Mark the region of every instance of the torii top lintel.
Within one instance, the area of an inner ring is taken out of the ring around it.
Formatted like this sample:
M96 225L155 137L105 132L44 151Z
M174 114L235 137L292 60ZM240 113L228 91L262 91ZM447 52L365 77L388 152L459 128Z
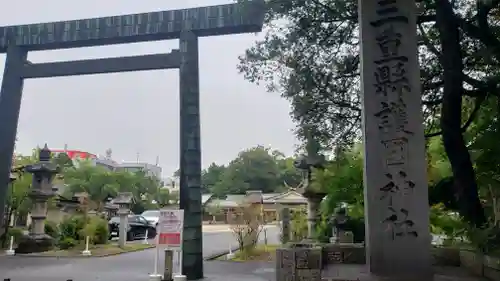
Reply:
M265 5L263 0L252 0L248 2L229 4L136 14L66 21L0 27L0 53L5 53L9 45L13 44L29 50L45 50L116 44L173 39L179 38L181 31L190 30L198 36L211 36L244 33L258 32L262 30L265 12Z

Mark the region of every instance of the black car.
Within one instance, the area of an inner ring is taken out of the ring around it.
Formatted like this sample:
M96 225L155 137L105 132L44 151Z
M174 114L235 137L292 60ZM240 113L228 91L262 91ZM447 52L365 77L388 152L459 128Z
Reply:
M152 225L143 217L139 215L129 215L128 218L127 237L127 241L138 239L144 239L147 232L148 239L153 239L156 235L156 226ZM119 236L120 217L112 217L108 223L109 227L110 239Z

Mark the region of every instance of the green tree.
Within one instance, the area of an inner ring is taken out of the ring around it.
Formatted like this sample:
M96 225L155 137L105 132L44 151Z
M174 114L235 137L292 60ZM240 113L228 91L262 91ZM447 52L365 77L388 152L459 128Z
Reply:
M356 144L352 150L342 152L337 154L335 159L328 164L323 171L315 171L314 176L315 184L321 186L322 190L326 191L328 195L322 206L323 210L326 214L333 214L336 207L343 203L347 204L351 207L350 216L363 217L363 206L364 202L363 189L363 157L361 144Z
M37 154L33 153L33 155L29 156L16 155L13 160L12 171L12 175L15 179L12 184L10 184L7 194L6 209L5 215L6 219L3 231L4 234L8 233L8 232L12 218L15 222L20 215L26 215L29 211L31 205L28 196L32 180L31 174L24 172L24 167L34 163L37 161ZM2 246L5 246L7 235L2 235Z
M72 159L65 153L60 153L54 157L53 158L53 162L57 165L62 168L70 168L74 167L74 165Z
M202 183L202 193L207 193L211 192L216 184L221 181L222 175L226 169L227 168L223 165L220 166L214 163L212 163L208 168L202 171L201 181Z
M64 172L64 182L68 188L69 192L73 193L83 192L88 194L88 199L91 205L90 207L100 212L104 211L104 205L108 196L116 196L117 192L119 188L119 184L114 177L112 172L103 167L93 165L93 164L88 161L79 161L77 167L66 169Z
M156 195L155 201L156 201L159 208L162 208L166 206L170 205L170 201L172 200L172 197L169 190L165 188L160 188L162 189L159 189Z
M260 190L264 192L273 192L281 187L283 184L280 180L280 171L275 159L270 150L261 146L257 146L240 152L237 158L231 161L222 175L220 180L213 188L213 193L219 196L230 194L242 194L249 190Z
M297 187L302 180L302 176L300 171L294 167L294 163L295 159L294 157L287 157L281 156L277 157L275 156L276 162L278 166L279 174L279 181L282 185L283 188L293 188Z

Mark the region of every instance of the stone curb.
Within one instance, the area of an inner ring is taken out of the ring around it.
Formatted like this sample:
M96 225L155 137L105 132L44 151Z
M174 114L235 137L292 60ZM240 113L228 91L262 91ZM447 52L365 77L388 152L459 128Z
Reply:
M12 257L26 257L31 258L29 257L38 258L46 258L67 259L84 259L99 258L113 256L124 254L141 251L147 250L157 247L154 245L150 245L149 247L145 248L138 249L134 249L129 251L114 253L105 254L99 255L85 256L81 255L75 256L52 256L36 254L16 254Z
M218 259L218 258L228 254L230 252L227 250L213 254L209 255L206 257L204 257L204 261L212 261ZM235 252L239 250L239 247L237 246L231 249L232 252Z

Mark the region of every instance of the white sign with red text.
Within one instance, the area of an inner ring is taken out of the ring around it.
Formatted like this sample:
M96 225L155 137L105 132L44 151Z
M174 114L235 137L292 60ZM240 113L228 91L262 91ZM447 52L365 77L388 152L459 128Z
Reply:
M169 248L176 249L174 248L180 249L182 245L182 237L184 217L184 210L173 210L161 209L160 214L158 228L159 233L158 242L158 246L163 246Z

